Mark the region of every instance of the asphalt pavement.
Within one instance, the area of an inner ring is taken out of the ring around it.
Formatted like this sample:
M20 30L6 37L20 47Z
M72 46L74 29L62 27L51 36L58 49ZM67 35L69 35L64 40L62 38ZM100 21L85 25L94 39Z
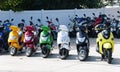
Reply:
M90 51L89 56L86 61L79 61L77 57L77 55L75 43L75 38L72 38L71 41L71 48L70 53L67 59L65 60L61 60L59 57L58 50L56 44L56 40L54 43L54 47L52 51L50 56L47 58L42 58L41 56L41 52L39 50L31 57L27 57L26 58L25 53L19 53L15 56L10 56L9 53L5 53L0 55L0 72L119 72L120 70L120 39L115 39L115 49L113 53L113 59L112 64L108 64L107 62L103 61L101 61L101 55L97 53L95 49L96 47L95 38L90 38Z

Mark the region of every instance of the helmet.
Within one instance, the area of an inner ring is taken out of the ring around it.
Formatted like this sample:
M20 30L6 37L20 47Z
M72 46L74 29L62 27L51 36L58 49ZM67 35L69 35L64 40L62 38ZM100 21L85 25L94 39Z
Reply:
M102 33L103 37L107 39L110 37L110 30L106 29L107 30L103 30Z

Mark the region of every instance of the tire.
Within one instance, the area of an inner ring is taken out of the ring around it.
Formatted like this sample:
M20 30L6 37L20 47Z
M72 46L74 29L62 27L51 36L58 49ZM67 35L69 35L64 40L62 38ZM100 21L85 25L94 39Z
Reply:
M15 56L17 53L17 48L13 47L11 47L10 50L10 54L11 56Z
M120 38L120 34L119 36L120 33L120 30L117 30L117 38Z
M85 61L86 60L88 56L88 52L84 49L81 49L78 53L78 59L81 61Z
M33 54L33 49L29 47L27 47L26 52L26 56L29 57Z
M69 50L68 50L64 48L62 48L61 50L60 48L59 54L61 59L66 59L69 54Z
M112 50L110 49L111 50L107 50L107 60L108 64L111 64L112 60Z
M42 47L42 56L43 58L47 58L49 56L50 52L50 50L45 46L46 47Z

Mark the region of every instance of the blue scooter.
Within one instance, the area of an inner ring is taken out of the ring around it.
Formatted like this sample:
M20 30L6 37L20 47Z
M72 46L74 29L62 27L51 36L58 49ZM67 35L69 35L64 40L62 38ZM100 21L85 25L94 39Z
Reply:
M3 36L4 32L3 33L4 27L2 26L0 26L0 53L4 52L5 50L5 44Z

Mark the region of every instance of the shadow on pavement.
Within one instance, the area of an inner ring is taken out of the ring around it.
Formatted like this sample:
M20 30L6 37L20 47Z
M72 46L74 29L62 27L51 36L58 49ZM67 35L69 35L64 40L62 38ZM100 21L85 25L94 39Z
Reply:
M53 53L49 55L48 58L59 58L59 54L55 53Z
M68 55L68 57L64 60L78 60L77 57L77 55L70 55L72 54ZM55 53L51 54L50 55L48 58L50 59L51 58L59 58L59 54Z
M88 56L87 60L85 61L96 62L101 61L101 57L97 56Z
M65 59L68 60L78 60L78 59L77 55L73 55L71 54Z
M112 63L114 65L120 65L120 59L118 58L113 58Z

